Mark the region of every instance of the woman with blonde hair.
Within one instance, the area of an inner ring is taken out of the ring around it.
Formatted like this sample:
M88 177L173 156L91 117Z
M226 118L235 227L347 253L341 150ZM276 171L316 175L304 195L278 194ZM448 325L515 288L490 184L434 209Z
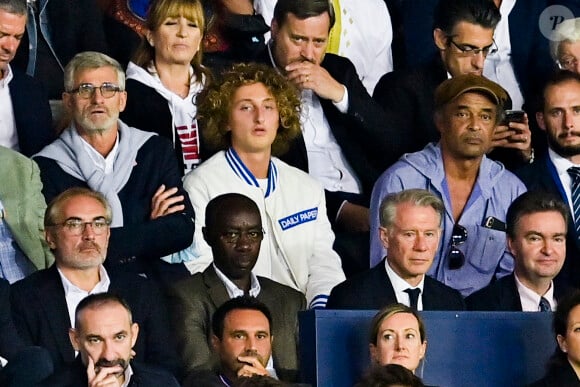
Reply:
M194 169L202 160L201 141L196 117L197 113L196 100L198 95L206 86L210 78L209 71L201 65L202 56L201 45L205 26L203 8L200 0L156 0L151 3L146 23L147 30L141 44L127 68L127 76L126 89L129 97L125 111L121 115L121 119L130 126L157 133L172 140L176 154L184 173Z

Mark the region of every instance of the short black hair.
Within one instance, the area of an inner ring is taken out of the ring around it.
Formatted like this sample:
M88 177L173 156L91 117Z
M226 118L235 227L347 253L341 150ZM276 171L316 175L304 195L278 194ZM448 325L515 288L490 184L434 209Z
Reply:
M266 305L254 297L244 295L239 297L233 298L227 301L217 308L212 317L212 327L213 333L220 341L223 338L224 322L227 315L234 310L253 310L261 312L267 319L269 323L270 332L272 332L273 327L272 320L272 316L270 311Z
M335 20L335 11L331 0L278 0L275 6L273 15L274 19L279 27L284 24L289 13L295 15L298 19L303 20L312 17L318 16L324 13L328 13L330 18L329 30L334 26Z
M570 81L574 81L580 83L580 74L572 71L566 70L557 70L552 73L545 81L542 91L539 96L538 107L537 111L543 112L545 105L545 96L546 90L550 87L565 83Z
M126 310L129 315L129 320L132 324L132 312L130 307L126 300L119 295L115 293L111 292L103 292L89 295L80 301L75 310L75 328L79 330L79 317L81 313L86 309L91 309L99 307L106 304L119 304Z
M553 316L553 330L556 336L560 335L566 338L567 332L568 322L571 310L580 304L580 290L575 289L558 301L558 304ZM554 366L556 367L563 364L568 364L567 358L567 354L561 350L559 346L557 346L555 351L547 365L548 369Z
M501 17L499 10L492 0L439 0L434 11L434 29L439 28L448 35L452 35L454 29L458 23L463 22L478 25L487 29L494 29L500 21Z
M568 217L568 206L557 196L549 192L534 190L536 191L529 191L521 195L512 202L508 209L506 217L506 232L509 237L514 238L515 236L515 231L519 222L523 216L541 212L557 212L561 214L567 227Z
M394 386L417 387L424 387L424 385L420 378L414 375L413 372L398 364L388 364L386 365L374 365L367 371L359 383L356 384L355 387L387 387Z
M207 205L205 211L205 227L209 230L213 228L218 219L222 218L224 214L231 211L231 204L235 203L239 208L250 209L257 212L259 216L261 214L257 205L253 200L246 196L238 193L227 193L218 196L210 200Z

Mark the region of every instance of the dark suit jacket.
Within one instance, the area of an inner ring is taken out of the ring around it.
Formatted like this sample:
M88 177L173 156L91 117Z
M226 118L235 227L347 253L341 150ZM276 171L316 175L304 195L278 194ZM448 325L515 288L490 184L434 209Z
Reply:
M368 94L357 74L354 66L350 60L333 54L326 54L321 65L337 81L347 88L349 105L348 110L345 114L341 113L330 100L320 99L323 111L333 134L345 157L361 182L364 198L369 199L374 183L382 172L397 160L401 150L401 133L406 124L396 115L382 109ZM305 143L303 137L299 136L293 143L287 154L280 157L291 165L308 172L308 162ZM326 195L329 219L334 220L339 207L343 200L351 200L351 197L340 192L327 192ZM272 66L269 56L266 51L261 58L262 62Z
M577 376L571 365L567 362L559 365L551 366L548 370L545 376L541 379L529 385L528 387L580 387L580 381Z
M545 155L536 159L533 163L515 171L516 174L524 183L529 191L542 191L550 193L559 197L567 204L568 202L553 164L546 153ZM566 240L566 259L563 268L555 279L555 283L559 286L564 287L580 287L580 244L576 235L572 213L569 211Z
M326 306L327 309L336 309L371 310L378 309L397 302L393 287L385 269L385 259L372 268L349 279L338 285L332 290ZM463 299L459 292L426 275L422 295L423 310L465 310L465 305Z
M204 272L198 273L178 283L169 291L168 302L172 319L173 331L177 337L178 349L182 362L182 367L189 372L195 369L211 369L216 365L211 353L210 339L212 334L211 323L212 315L219 306L229 299L225 286L216 273L214 268L211 264ZM279 377L284 380L296 380L298 376L298 363L297 352L298 340L297 335L298 323L297 312L306 308L306 301L303 294L289 287L263 277L258 277L261 289L257 299L265 304L271 312L273 320L273 353L274 365Z
M181 176L174 153L168 140L158 136L152 136L138 151L135 163L129 179L118 195L123 208L124 226L111 229L106 265L111 266L133 262L133 271L151 273L151 265L161 265L159 258L186 248L192 243L194 230L194 213L189 198L182 185ZM60 193L71 187L87 187L86 182L75 178L64 171L56 161L43 157L34 158L40 169L43 191L47 203ZM150 220L151 200L161 183L168 187L178 187L180 195L184 196L185 209L183 213L177 213Z
M9 90L13 108L20 150L21 153L29 157L38 152L56 138L56 134L52 128L52 115L49 104L48 96L44 88L39 82L12 66L13 78L9 84Z
M167 371L133 361L131 361L131 366L133 373L128 386L133 387L179 387L179 384L173 375L169 374ZM88 381L86 368L83 364L79 356L74 362L66 366L41 383L40 386L47 387L87 387Z
M511 274L496 281L472 294L466 298L467 309L477 311L522 311L521 303L516 283L514 274ZM554 296L558 301L567 291L555 286L554 291Z
M69 340L68 331L71 326L63 286L57 269L54 265L47 269L39 271L12 285L11 299L14 321L21 336L27 344L45 347L50 352L56 371L65 364L73 361L75 356L73 347ZM137 275L119 271L109 271L110 283L109 291L117 293L127 301L132 310L133 320L139 324L140 332L135 346L136 360L161 366L173 372L177 370L178 361L173 343L169 335L169 326L165 304L160 292L156 289L152 282Z
M10 284L4 279L0 278L0 356L10 361L13 356L26 346L18 334L12 318L10 303Z

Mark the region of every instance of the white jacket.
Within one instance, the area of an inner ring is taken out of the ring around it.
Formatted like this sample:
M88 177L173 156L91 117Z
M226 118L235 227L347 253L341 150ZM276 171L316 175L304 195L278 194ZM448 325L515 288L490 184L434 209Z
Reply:
M193 255L193 259L185 263L192 273L202 271L213 261L211 250L203 238L202 229L205 223L205 207L210 200L219 195L232 192L243 194L255 201L260 210L265 235L254 271L257 275L267 277L301 291L305 294L310 307L324 307L329 294L334 286L345 280L339 256L332 248L334 237L327 215L324 192L320 185L307 174L275 158L271 159L268 180L268 187L265 193L259 186L257 181L232 148L215 155L184 177L184 187L189 194L196 216L194 240L187 253ZM280 251L276 254L270 254L270 246L277 246Z

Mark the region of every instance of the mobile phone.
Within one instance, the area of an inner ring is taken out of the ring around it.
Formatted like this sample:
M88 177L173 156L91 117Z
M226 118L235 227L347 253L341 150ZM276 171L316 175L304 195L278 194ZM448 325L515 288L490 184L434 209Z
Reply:
M525 112L521 110L506 110L504 114L504 119L502 120L502 124L506 125L510 122L514 122L523 123L524 121Z

